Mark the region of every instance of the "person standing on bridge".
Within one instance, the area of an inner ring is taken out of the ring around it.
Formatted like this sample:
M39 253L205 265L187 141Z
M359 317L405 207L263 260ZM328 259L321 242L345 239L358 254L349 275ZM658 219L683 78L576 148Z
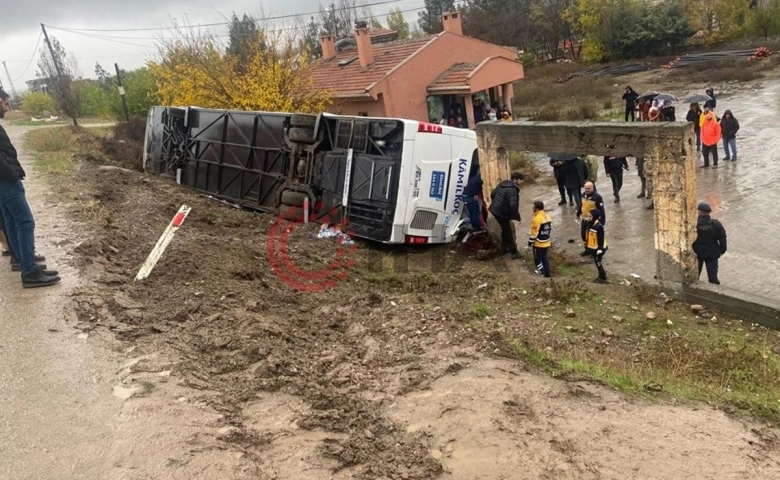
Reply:
M489 207L489 211L495 218L501 229L501 239L503 252L511 254L512 259L519 259L520 257L515 238L515 233L511 221L514 220L519 223L521 219L519 208L519 188L524 177L521 172L516 171L511 173L511 179L501 182L491 193L491 202Z
M738 120L732 114L731 110L727 110L726 109L720 122L724 152L725 153L724 160L737 161L737 156L736 135L740 127Z
M711 218L711 206L707 203L703 202L698 205L698 216L696 228L697 232L697 236L691 247L698 258L698 274L701 275L702 269L705 264L709 283L719 285L718 272L718 260L727 250L727 237L725 229L719 221Z
M528 243L528 247L533 248L534 261L536 268L536 273L542 275L546 278L551 278L551 270L549 262L548 253L551 243L551 219L548 214L544 211L544 203L541 201L534 201L533 208L533 216Z
M710 166L710 153L713 158L713 163L712 168L718 168L718 150L717 145L721 138L721 126L718 122L713 111L709 111L704 114L704 119L701 128L701 139L704 163L701 168L705 168Z
M701 151L701 121L702 111L700 108L698 103L691 103L688 111L686 117L686 121L691 123L693 125L697 150L697 151Z
M0 208L3 212L5 233L12 255L12 261L17 256L20 266L22 284L23 288L29 288L53 285L62 281L56 271L46 270L45 266L37 264L34 243L34 220L25 196L25 191L22 181L26 175L17 157L17 152L5 130L0 125ZM9 109L9 95L0 89L0 119Z
M581 232L581 239L585 242L586 246L580 256L587 256L592 254L587 247L587 234L590 224L593 211L598 210L601 225L605 225L606 221L606 213L602 196L595 191L595 185L591 182L586 182L584 188L584 193L581 205L577 212L577 219L580 224Z
M631 121L635 121L636 103L639 95L631 86L627 86L623 95L621 99L625 101L625 121L628 122L630 115Z

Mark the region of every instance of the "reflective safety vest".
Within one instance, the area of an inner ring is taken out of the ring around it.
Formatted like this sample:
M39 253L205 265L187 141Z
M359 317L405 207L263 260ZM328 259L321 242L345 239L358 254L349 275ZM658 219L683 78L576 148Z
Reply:
M549 248L551 244L551 219L545 211L541 210L535 212L532 220L529 240L529 244L536 248Z

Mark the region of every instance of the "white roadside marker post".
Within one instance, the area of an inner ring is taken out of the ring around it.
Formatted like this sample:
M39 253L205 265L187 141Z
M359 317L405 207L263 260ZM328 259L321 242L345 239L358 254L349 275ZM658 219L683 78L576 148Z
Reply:
M165 250L189 213L191 208L183 204L159 239L157 243L142 266L135 278L135 281L141 280L147 278L163 254Z

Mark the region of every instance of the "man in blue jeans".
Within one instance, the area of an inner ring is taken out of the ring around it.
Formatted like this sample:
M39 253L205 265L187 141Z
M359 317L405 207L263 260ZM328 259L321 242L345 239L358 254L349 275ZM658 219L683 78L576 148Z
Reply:
M30 288L54 285L62 281L56 271L46 270L45 266L36 264L34 240L34 220L25 196L25 192L22 180L26 175L18 160L17 153L4 129L0 125L0 209L4 218L4 230L12 255L18 259L21 271L22 283L23 288ZM9 95L0 89L0 119L9 109Z
M468 182L462 193L463 201L468 211L471 225L472 225L472 231L476 233L484 230L482 215L482 207L480 202L483 190L483 183L479 169L476 169L474 174Z

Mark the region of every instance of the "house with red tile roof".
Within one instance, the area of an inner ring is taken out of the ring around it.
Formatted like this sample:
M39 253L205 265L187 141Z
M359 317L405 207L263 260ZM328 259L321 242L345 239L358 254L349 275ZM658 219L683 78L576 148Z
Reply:
M480 111L479 102L511 108L513 96L513 83L524 78L523 67L516 50L492 44L463 35L460 11L443 14L444 31L436 35L396 41L397 34L390 30L370 31L364 23L357 24L354 36L336 41L333 36L325 35L320 38L323 56L312 62L310 73L315 88L331 92L334 104L328 109L331 113L385 117L398 117L424 121L439 121L443 118L462 117L463 122L473 129Z

